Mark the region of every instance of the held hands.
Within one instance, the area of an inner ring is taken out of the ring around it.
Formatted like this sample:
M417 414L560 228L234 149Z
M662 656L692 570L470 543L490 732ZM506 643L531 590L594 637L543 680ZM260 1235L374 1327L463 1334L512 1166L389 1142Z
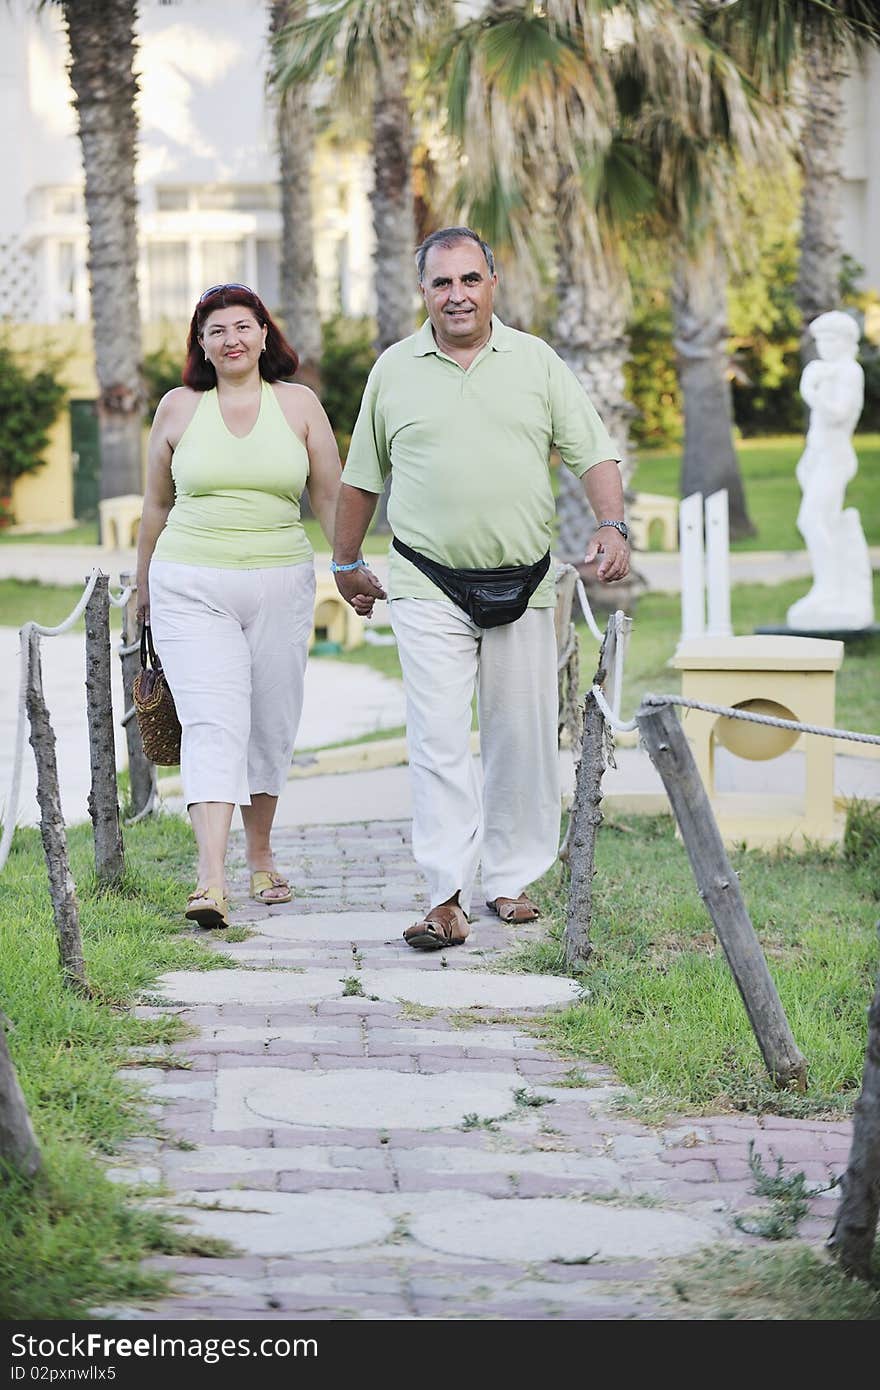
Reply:
M360 617L371 618L375 599L386 599L386 593L376 576L371 570L364 566L348 572L337 572L334 577L338 590L346 602L350 604Z
M628 544L616 529L604 527L596 531L591 540L584 557L584 563L588 564L600 557L596 574L601 581L606 582L622 579L628 574L630 566L630 553Z

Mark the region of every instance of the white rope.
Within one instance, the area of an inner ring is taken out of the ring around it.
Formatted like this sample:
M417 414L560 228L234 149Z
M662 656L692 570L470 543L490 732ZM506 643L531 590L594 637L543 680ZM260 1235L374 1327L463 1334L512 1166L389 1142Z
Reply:
M617 732L630 732L637 728L637 722L635 718L629 721L621 721L614 713L607 701L601 688L597 685L593 685L591 691L607 724Z
M643 696L643 703L654 706L675 705L700 710L721 716L809 734L876 745L880 744L880 735L866 734L858 732L808 724L696 700L677 695L660 695L648 693ZM625 722L616 717L599 686L593 685L591 691L606 721L616 732L631 732L639 726L636 718Z
M4 869L10 850L16 823L20 793L26 719L26 695L29 672L30 637L33 632L42 637L52 637L63 633L73 627L84 611L102 572L96 567L91 572L81 596L74 608L62 623L54 627L47 627L30 620L20 628L20 668L19 691L12 778L4 815L3 833L0 842L0 873Z
M869 744L880 745L880 735L868 734L853 731L808 724L723 706L702 702L676 695L661 695L647 694L643 697L644 703L657 706L674 705L701 710L723 716L814 735Z
M159 794L157 769L155 764L151 764L151 784L150 793L144 805L138 813L132 817L126 819L124 823L127 827L136 825L161 807L161 798Z
M118 596L115 596L108 591L108 596L110 604L120 608L125 607L134 590L134 586L128 586L122 590Z
M597 624L590 605L582 578L578 575L576 582L576 590L583 614L589 628L595 639L601 643L604 636Z

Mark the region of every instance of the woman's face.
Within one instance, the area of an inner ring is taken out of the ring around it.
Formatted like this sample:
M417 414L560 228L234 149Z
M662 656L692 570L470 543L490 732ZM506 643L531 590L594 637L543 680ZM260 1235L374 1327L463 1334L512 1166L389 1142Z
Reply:
M219 376L244 376L259 366L259 359L266 342L267 328L260 325L252 309L242 305L232 305L212 311L203 326L200 341L207 358Z

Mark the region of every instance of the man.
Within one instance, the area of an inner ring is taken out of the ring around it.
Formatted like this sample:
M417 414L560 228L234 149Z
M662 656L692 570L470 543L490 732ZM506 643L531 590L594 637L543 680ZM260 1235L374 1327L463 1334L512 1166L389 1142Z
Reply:
M385 592L359 559L361 544L389 471L392 479L388 515L395 538L429 562L470 571L534 565L549 549L555 508L548 463L553 445L583 482L599 526L584 560L601 557L597 573L604 582L624 577L629 567L621 478L613 444L576 378L542 339L510 329L492 314L497 279L491 250L472 230L458 227L432 233L416 251L419 284L429 317L420 330L385 351L371 371L353 435L337 511L333 566L340 593L366 617ZM429 881L431 909L403 935L412 947L431 950L462 943L469 933L467 915L479 860L486 904L506 922L530 921L539 914L524 892L557 858L560 812L557 746L557 683L553 573L541 579L521 617L498 626L479 626L410 560L391 549L388 590L406 692L415 857ZM477 688L483 779L482 802L469 747L472 699Z

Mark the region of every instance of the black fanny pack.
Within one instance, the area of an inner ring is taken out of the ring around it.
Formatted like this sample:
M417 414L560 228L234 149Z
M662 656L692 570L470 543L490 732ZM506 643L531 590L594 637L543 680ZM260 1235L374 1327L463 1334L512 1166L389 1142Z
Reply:
M477 626L487 628L510 623L524 615L530 599L550 568L550 551L533 565L511 566L485 570L452 568L430 559L410 547L395 537L392 542L394 548L423 573L448 597L466 613Z

